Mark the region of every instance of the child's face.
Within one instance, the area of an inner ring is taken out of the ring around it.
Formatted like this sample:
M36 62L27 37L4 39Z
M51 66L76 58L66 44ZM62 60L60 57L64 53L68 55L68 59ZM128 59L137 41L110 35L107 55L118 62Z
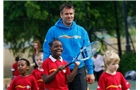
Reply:
M42 67L42 63L43 63L42 59L43 55L38 56L34 57L36 58L36 64L39 66L37 67Z
M28 70L29 70L29 66L27 66L26 61L22 60L19 60L18 63L18 69L21 75L25 75Z
M52 47L50 47L51 53L52 51L52 56L55 58L57 58L61 55L63 50L62 43L59 41L54 41L52 45Z
M117 62L112 62L109 64L105 66L107 66L107 70L112 73L117 71L118 67L119 67L119 63Z

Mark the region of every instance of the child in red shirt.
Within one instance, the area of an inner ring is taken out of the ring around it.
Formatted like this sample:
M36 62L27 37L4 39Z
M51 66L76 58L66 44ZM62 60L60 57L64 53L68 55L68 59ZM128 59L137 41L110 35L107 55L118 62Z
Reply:
M30 63L27 59L21 58L18 62L18 69L20 73L21 74L11 81L13 82L10 83L10 87L9 85L8 90L38 90L38 87L35 79L33 75L28 75L27 72L28 71L30 67Z
M97 90L129 90L130 86L129 82L127 81L126 80L123 75L119 72L117 70L119 66L119 63L120 59L118 55L118 54L113 51L107 51L103 57L103 58L105 65L105 72L103 72L99 79L98 84Z
M11 77L12 81L16 76L20 75L20 74L18 70L18 65L19 57L17 57L19 56L15 57L15 61L16 61L12 66L11 70L12 72L12 79Z
M36 54L35 57L35 61L38 67L39 68L34 69L31 74L34 76L37 82L39 89L40 90L44 90L45 88L45 83L43 81L41 74L44 70L43 70L42 66L43 60L42 62L43 54L44 53L40 52Z
M80 63L81 62L76 61L78 62L75 62L75 66L73 71L70 74L70 69L69 67L65 68L64 67L67 63L66 61L62 59L61 55L63 50L62 44L58 39L54 39L50 44L50 50L52 53L52 55L48 56L50 57L45 60L44 61L42 65L42 67L44 70L44 72L42 76L44 83L45 81L45 86L47 87L44 87L48 90L68 90L68 86L67 83L72 81L74 78L76 74L78 67Z

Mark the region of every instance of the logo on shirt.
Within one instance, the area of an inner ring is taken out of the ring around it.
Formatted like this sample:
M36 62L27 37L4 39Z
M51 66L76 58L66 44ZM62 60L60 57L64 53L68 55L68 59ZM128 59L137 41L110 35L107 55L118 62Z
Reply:
M56 71L58 69L52 69L48 71L51 72L49 73Z
M77 35L71 36L66 35L62 35L58 37L61 38L74 38L77 39L82 37Z
M28 85L26 86L27 88L28 89L32 88Z
M110 85L105 89L114 88L121 88L121 85Z
M37 82L43 82L43 79L38 79Z
M30 89L31 88L28 84L27 86L17 85L16 88L25 88Z

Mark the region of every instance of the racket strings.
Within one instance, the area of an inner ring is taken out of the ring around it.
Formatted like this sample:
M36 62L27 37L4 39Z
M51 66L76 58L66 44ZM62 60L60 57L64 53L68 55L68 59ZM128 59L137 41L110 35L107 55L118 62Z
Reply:
M92 53L91 49L91 45L87 46L87 47L83 49L78 58L80 60L85 60L91 57Z
M75 58L73 58L72 62L71 62L65 66L65 68L70 65L77 60L80 60L78 61L82 60L86 60L90 58L96 54L101 48L102 44L98 41L94 41L96 42L92 42L87 46L83 47L78 54L78 56L77 54Z
M100 42L96 41L97 42L91 43L91 44L87 46L82 49L80 54L77 59L80 60L84 60L88 59L97 53L100 46Z

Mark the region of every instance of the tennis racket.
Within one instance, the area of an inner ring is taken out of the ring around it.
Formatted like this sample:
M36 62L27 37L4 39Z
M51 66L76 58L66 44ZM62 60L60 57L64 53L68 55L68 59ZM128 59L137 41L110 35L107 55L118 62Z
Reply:
M76 57L69 63L65 66L65 68L73 63L77 60L86 60L90 58L96 54L98 51L99 53L99 49L100 50L102 46L101 42L97 41L93 42L92 42L88 45L82 48Z

